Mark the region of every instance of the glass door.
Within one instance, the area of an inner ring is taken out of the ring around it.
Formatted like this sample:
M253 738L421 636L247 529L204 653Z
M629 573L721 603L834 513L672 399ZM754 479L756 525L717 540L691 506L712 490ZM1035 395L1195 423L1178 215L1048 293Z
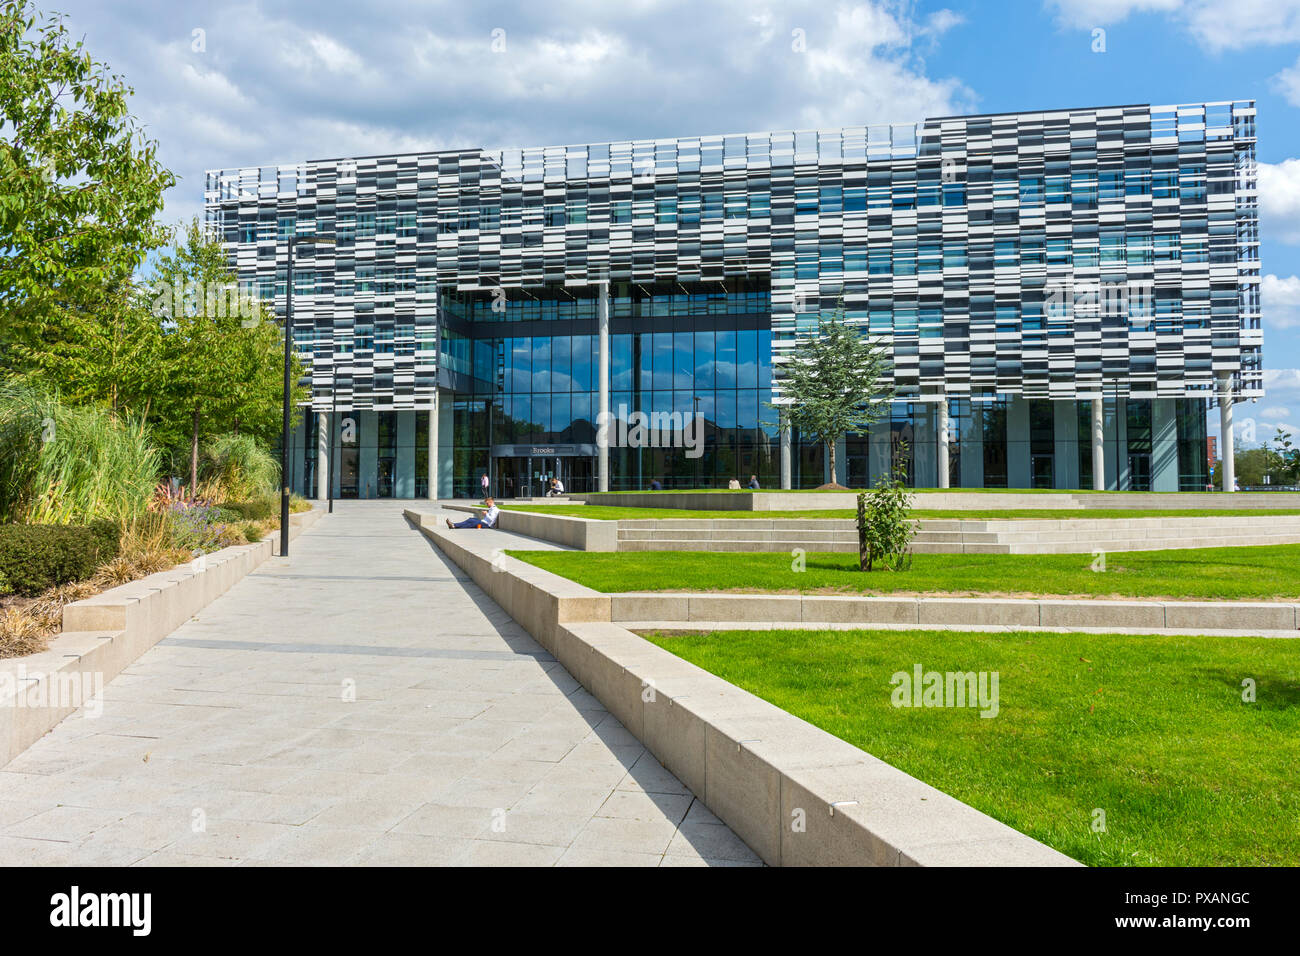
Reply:
M1036 454L1031 456L1032 480L1032 488L1047 489L1054 488L1054 455Z
M1131 454L1128 459L1129 465L1130 491L1149 491L1151 487L1150 456L1146 454Z
M503 499L530 497L530 459L526 457L502 457L494 459L495 473L495 482L493 488L495 495Z
M340 498L357 498L359 494L359 449L353 446L341 448L339 454Z

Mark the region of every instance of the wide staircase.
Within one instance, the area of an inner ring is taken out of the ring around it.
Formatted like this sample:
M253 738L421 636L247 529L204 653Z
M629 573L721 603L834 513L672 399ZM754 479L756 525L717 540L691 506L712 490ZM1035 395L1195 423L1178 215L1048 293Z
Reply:
M1300 516L1232 516L1220 517L1016 520L929 519L921 521L912 546L915 553L1090 553L1096 551L1154 550L1300 543ZM856 525L852 519L705 519L619 520L618 551L790 552L794 550L855 553L858 547Z

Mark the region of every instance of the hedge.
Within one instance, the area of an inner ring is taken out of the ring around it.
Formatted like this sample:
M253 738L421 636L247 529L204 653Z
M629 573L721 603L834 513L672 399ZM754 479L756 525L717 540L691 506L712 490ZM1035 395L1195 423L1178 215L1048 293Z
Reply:
M101 520L84 526L19 524L0 525L0 579L8 590L24 595L34 595L54 586L91 577L99 567L118 555L120 531L116 522Z

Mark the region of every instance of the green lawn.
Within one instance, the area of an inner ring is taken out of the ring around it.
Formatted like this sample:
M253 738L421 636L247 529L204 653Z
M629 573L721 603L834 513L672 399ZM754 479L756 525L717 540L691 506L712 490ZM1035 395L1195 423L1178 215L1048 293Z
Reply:
M924 631L740 631L684 636L648 635L652 641L1080 861L1092 865L1300 865L1300 661L1296 642L1283 640L1038 633L990 634ZM892 707L891 675L911 671L917 663L927 671L998 672L998 714L985 720L976 709ZM1242 681L1255 681L1257 702L1242 702ZM1094 810L1105 812L1105 833L1093 832Z
M807 592L1032 594L1065 596L1076 595L1196 599L1295 599L1300 597L1300 544L1255 547L1121 552L1107 554L1105 572L1090 571L1094 558L1088 554L1044 555L917 554L908 572L858 572L856 554L810 552L805 556L806 570L797 571L790 553L509 551L513 556L602 592L670 590Z
M1131 496L1142 496L1160 494L1177 494L1181 497L1223 495L1221 491L1156 492L1152 491L1099 491L1091 489L1012 488L1002 487L954 487L945 489L935 488L916 488L911 490L923 494L948 494L952 493L973 494L1047 494L1070 495L1105 494ZM663 489L658 491L642 490L621 490L598 493L619 495L632 494L653 494L660 495L714 493L719 494L770 493L791 494L838 493L817 488L784 489L770 488L756 489L697 488ZM1256 498L1278 494L1275 492L1238 492L1234 495L1239 498L1251 497ZM850 492L871 489L849 488ZM596 492L584 492L591 495Z
M503 510L541 513L601 520L644 519L855 519L856 509L833 509L761 511L704 510L596 505L561 505L504 505ZM1176 517L1212 517L1288 515L1300 515L1300 509L1091 509L1085 510L1055 509L959 510L913 509L911 515L918 519L959 519L980 520L1035 519L1041 520Z

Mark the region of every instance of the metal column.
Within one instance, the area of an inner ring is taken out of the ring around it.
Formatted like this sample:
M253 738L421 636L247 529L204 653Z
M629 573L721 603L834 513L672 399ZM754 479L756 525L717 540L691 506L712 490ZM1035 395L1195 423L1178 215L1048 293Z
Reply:
M949 465L949 412L947 399L945 395L940 398L938 405L937 434L936 443L937 487L943 489L950 488Z
M1234 492L1236 487L1232 384L1232 376L1229 372L1219 376L1220 434L1220 455L1222 463L1222 491L1227 492Z
M603 281L598 284L598 359L599 363L597 433L598 459L598 491L605 492L609 490L608 430L612 423L610 413L610 353L609 330L609 281Z
M1106 487L1104 459L1104 422L1103 397L1094 397L1091 402L1092 422L1092 463L1093 489L1097 491L1104 491Z

